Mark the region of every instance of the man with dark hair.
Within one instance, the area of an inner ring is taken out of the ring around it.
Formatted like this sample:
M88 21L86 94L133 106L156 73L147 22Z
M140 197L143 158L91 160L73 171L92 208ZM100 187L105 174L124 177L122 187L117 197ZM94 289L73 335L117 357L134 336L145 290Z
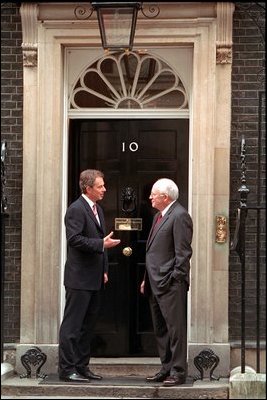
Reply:
M66 298L64 314L59 333L59 359L58 372L61 380L73 382L87 382L91 379L102 379L101 375L96 375L89 369L90 355L90 344L100 308L100 302L101 290L108 281L108 268L107 249L118 245L120 240L112 239L113 231L106 236L103 209L96 203L103 198L106 191L104 184L104 176L101 171L89 169L81 172L79 183L82 195L68 207L65 218L67 245L67 257L64 275L64 284L66 292Z

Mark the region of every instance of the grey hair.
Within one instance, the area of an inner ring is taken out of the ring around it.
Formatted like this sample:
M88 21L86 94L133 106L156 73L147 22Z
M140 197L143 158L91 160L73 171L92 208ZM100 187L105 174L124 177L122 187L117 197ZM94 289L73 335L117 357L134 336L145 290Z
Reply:
M170 179L166 178L163 178L158 180L154 183L153 188L154 189L158 190L161 194L165 194L173 201L178 199L179 195L179 191L178 187L174 181Z

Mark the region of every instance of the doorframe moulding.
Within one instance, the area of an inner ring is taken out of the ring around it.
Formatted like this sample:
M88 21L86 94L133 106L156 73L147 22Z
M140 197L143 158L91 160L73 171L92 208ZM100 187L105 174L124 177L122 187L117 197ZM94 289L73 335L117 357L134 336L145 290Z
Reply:
M37 22L38 16L38 6L36 3L32 4L28 3L22 3L20 10L22 26L23 38L22 46L23 58L23 67L37 67L38 36Z
M230 347L228 341L228 274L229 240L222 244L215 243L215 215L224 215L228 220L229 210L229 176L231 101L232 18L234 7L233 3L171 3L163 4L157 21L138 17L135 41L135 48L194 46L192 98L190 102L191 166L191 197L194 226L190 320L189 355L191 362L203 346L211 346L222 361L217 372L224 376L229 370ZM24 69L23 144L22 252L21 271L21 335L18 356L31 344L43 347L53 360L51 367L55 368L57 355L54 349L57 344L60 319L60 290L61 286L63 218L62 195L62 180L66 179L63 166L63 153L66 149L62 134L67 131L67 115L64 96L64 48L71 46L85 46L96 48L102 46L96 20L77 21L72 15L76 3L22 3L20 11L22 20Z
M217 27L216 56L216 60L217 64L221 64L232 63L232 21L234 9L234 4L227 2L217 2Z
M52 13L50 3L22 3L20 10L22 22L23 40L22 44L23 56L23 65L27 67L37 67L38 35L37 22L39 21L46 26L52 28L64 27L73 28L80 27L85 29L89 21L77 20L74 10L78 3L64 3L60 5L54 5ZM191 17L198 18L213 18L217 16L217 36L216 47L217 51L216 56L217 63L232 63L232 17L235 5L231 2L218 2L216 3L201 3L201 8L197 7L193 11L190 3L178 3L174 8L166 2L160 11L160 16L157 21L157 26L160 22L166 24L165 18L169 21L180 19L181 23L188 24L187 18ZM90 23L97 27L96 14L90 19ZM144 17L141 13L137 19L145 26ZM88 3L84 3L83 7L88 7ZM145 2L143 7L150 7Z

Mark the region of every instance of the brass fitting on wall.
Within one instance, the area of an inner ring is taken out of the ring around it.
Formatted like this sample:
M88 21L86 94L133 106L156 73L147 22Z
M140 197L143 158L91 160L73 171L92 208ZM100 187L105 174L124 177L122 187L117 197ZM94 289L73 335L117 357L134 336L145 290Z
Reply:
M227 240L227 222L226 217L221 215L217 215L216 218L216 243L225 243Z

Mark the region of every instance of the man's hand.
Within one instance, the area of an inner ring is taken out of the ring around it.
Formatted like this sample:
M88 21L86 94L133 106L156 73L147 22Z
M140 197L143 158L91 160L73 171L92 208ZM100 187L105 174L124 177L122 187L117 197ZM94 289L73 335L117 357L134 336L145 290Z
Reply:
M113 239L111 238L113 234L113 231L111 231L104 239L104 248L111 248L116 246L121 242L120 239Z
M108 274L106 273L104 273L104 283L105 285L108 281Z
M144 291L145 281L143 280L140 286L140 290L141 294L144 294Z

